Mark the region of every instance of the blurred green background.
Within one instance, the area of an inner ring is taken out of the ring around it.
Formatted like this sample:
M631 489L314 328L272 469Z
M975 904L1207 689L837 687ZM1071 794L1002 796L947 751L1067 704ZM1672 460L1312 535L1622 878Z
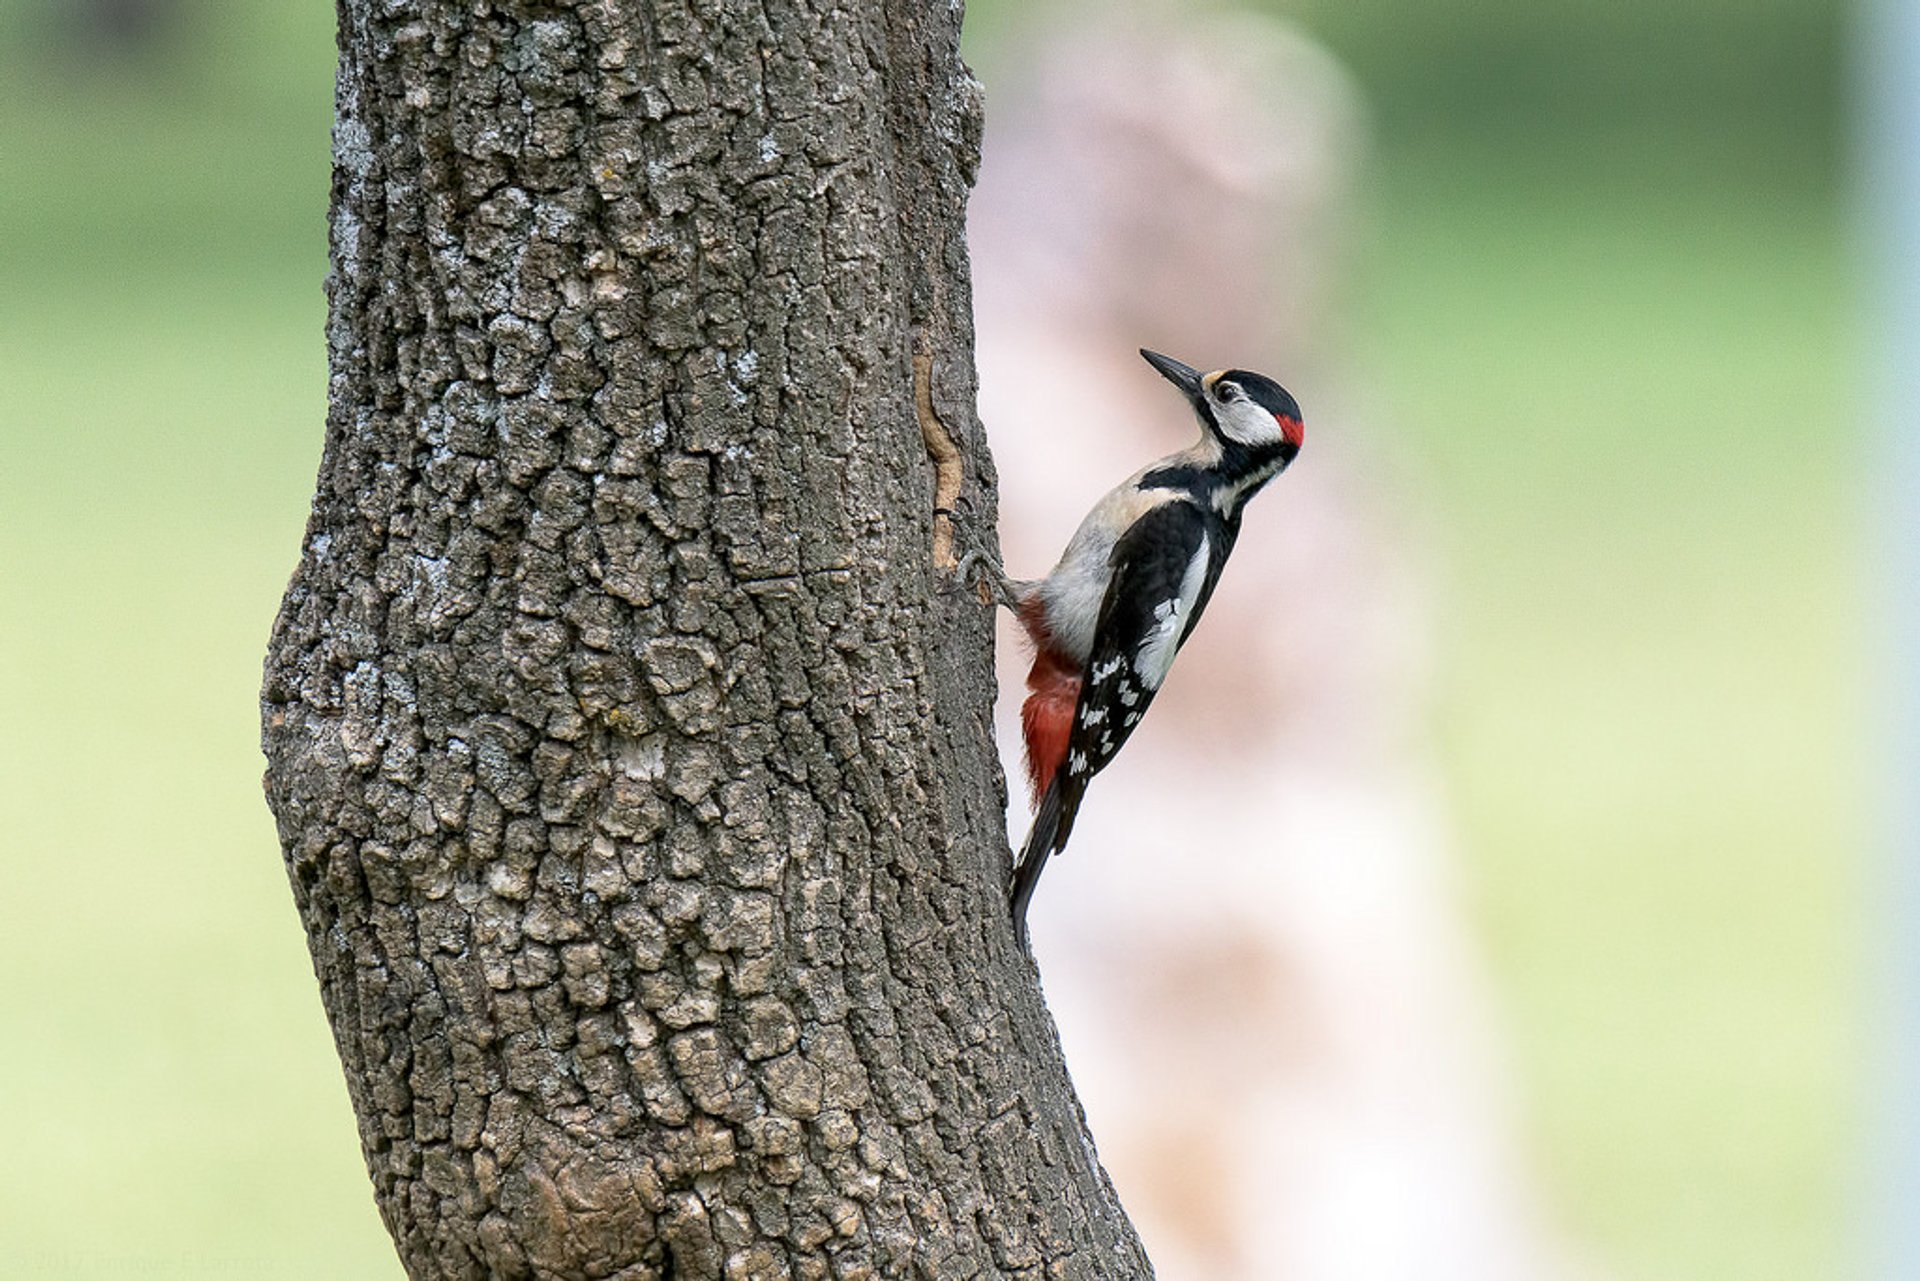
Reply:
M1341 323L1445 538L1439 738L1478 926L1495 969L1546 1202L1571 1238L1619 1278L1808 1278L1847 1271L1862 1084L1866 646L1858 328L1843 169L1845 12L1829 0L1304 0L1282 7L1349 63L1372 103L1377 140L1357 307ZM0 1271L26 1277L398 1277L361 1170L351 1118L259 788L255 695L268 626L297 549L321 437L331 6L268 0L184 0L147 36L89 23L80 0L0 0L0 774L6 885L0 892L0 1101L12 1150L0 1173ZM987 77L1016 0L975 1L969 34Z

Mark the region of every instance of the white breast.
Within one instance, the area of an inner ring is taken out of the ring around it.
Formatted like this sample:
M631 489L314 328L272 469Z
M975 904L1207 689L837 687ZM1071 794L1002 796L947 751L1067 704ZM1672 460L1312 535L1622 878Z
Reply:
M1167 497L1166 491L1141 491L1135 486L1144 469L1104 496L1085 517L1058 562L1037 588L1054 641L1077 663L1084 665L1090 654L1099 613L1111 576L1111 555L1118 536L1133 525L1141 515Z

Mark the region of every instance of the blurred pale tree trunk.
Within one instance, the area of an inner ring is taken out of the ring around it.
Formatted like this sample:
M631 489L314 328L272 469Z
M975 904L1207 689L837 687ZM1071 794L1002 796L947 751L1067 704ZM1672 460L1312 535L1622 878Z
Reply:
M1879 1091L1869 1133L1874 1171L1869 1266L1863 1274L1888 1281L1920 1275L1920 1219L1913 1210L1920 1187L1920 929L1920 799L1912 785L1920 759L1920 444L1912 429L1920 401L1914 370L1920 367L1920 10L1900 0L1878 0L1863 7L1858 60L1868 259L1872 266L1871 315L1877 323L1871 368L1879 467L1873 486L1887 544L1878 562L1878 620L1890 634L1881 729L1888 755L1879 782L1888 811L1884 832L1888 845L1872 924L1884 934L1875 958L1884 966L1877 990L1878 1071L1870 1075Z
M412 1277L1147 1277L1151 1272L1094 1158L1037 989L1009 931L986 610L938 591L931 547L937 477L990 513L992 481L974 413L962 205L977 159L978 89L958 59L958 9L908 0L770 0L766 4L342 0L332 235L330 421L305 551L273 635L264 695L268 789L382 1213Z

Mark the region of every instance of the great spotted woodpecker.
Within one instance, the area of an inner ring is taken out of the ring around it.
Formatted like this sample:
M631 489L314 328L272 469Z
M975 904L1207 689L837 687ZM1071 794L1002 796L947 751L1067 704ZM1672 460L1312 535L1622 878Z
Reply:
M1011 580L986 550L972 550L960 560L960 577L985 583L1018 617L1035 649L1022 716L1028 777L1038 808L1014 874L1010 900L1018 939L1027 948L1026 911L1047 859L1066 844L1088 782L1115 756L1141 719L1207 604L1239 533L1242 511L1251 497L1295 460L1304 439L1301 411L1291 394L1268 377L1235 368L1202 373L1166 356L1142 348L1140 355L1187 396L1202 427L1198 442L1143 468L1103 497L1085 517L1053 570L1040 581Z

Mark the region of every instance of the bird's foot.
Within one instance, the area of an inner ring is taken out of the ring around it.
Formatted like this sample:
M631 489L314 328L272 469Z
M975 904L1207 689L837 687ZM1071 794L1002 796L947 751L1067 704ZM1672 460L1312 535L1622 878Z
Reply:
M997 603L1011 610L1018 610L1023 600L1022 583L1008 576L994 548L987 543L973 523L970 507L962 501L953 508L940 509L948 517L962 551L951 574L951 580L957 590L977 592L984 603Z
M981 594L983 601L1000 604L1010 610L1018 611L1022 603L1018 581L1008 577L997 559L984 550L969 550L962 555L953 573L954 582L962 589L970 589Z

